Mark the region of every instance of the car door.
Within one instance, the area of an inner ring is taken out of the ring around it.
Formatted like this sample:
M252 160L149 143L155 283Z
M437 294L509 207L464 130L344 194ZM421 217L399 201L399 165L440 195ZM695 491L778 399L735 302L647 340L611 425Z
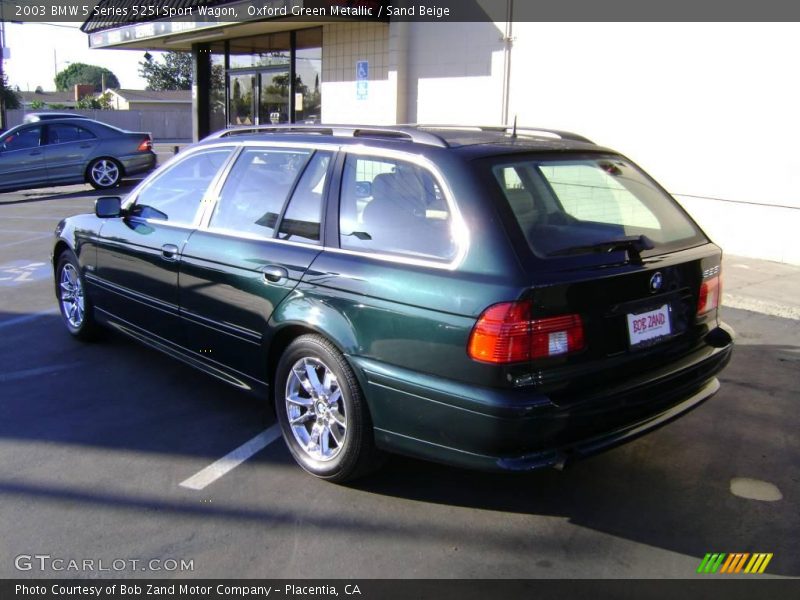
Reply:
M46 125L46 144L42 148L44 154L49 180L54 183L69 180L83 180L86 166L99 142L97 136L86 128L72 123L51 123Z
M41 145L43 134L43 125L36 124L12 130L3 134L0 150L0 188L8 189L28 187L43 186L47 184L47 176L46 165Z
M296 286L321 249L321 228L322 210L333 155L332 151L260 146L244 148L231 169L207 224L194 232L183 251L180 281L181 313L184 319L190 348L205 360L224 365L250 377L263 381L267 374L263 341L272 311Z
M98 242L96 272L90 276L99 289L94 305L121 327L126 327L131 334L143 333L180 345L183 341L178 312L178 277L183 247L198 222L204 207L203 201L213 186L218 173L232 152L232 145L205 147L189 152L142 184L125 204L123 217L107 220L102 227Z

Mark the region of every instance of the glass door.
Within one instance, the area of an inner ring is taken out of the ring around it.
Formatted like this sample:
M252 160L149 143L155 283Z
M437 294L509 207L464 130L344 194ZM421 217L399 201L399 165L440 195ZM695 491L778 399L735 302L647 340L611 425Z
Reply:
M255 81L256 75L253 73L238 73L236 74L229 74L229 122L231 126L256 124L255 99Z
M259 124L276 124L289 122L290 110L289 96L290 92L290 73L287 67L259 71L259 89L258 112Z

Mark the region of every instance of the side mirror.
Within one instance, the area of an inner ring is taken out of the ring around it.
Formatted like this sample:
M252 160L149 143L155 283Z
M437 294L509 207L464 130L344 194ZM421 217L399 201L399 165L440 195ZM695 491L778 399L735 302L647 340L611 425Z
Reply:
M98 218L113 218L121 216L122 212L121 205L121 197L112 196L110 197L101 197L96 200L95 205L95 213Z

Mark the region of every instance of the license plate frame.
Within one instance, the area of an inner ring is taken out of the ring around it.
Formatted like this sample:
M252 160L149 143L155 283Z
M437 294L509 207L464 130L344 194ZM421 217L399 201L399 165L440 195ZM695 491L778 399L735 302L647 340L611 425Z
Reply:
M631 348L639 348L658 343L672 335L673 329L671 315L671 307L668 302L658 307L637 313L628 313L626 316L629 344Z

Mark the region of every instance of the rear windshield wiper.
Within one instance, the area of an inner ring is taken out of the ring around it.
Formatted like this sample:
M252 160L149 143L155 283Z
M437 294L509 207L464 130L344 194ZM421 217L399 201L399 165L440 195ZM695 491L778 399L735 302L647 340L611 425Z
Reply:
M641 252L644 250L651 250L656 246L651 239L644 235L638 236L627 236L600 242L594 244L575 246L557 250L547 254L547 256L562 256L587 253L608 253L618 251L626 251L631 262L642 263Z

